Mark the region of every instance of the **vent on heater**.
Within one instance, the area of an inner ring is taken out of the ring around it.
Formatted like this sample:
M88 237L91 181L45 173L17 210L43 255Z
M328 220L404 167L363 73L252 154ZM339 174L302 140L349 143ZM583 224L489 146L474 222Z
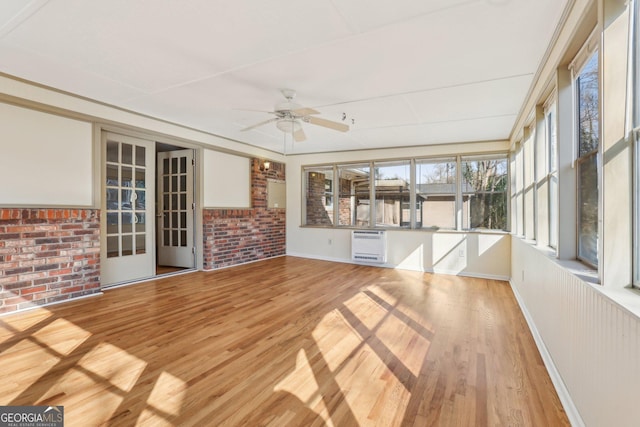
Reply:
M374 263L386 263L386 235L385 231L353 230L352 233L352 260L354 261Z

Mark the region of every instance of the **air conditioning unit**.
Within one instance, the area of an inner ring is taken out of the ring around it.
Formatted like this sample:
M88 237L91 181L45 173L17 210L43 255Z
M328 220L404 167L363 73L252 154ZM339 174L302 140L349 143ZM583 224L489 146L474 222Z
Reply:
M360 230L352 230L352 260L355 261L373 263L386 263L386 231Z

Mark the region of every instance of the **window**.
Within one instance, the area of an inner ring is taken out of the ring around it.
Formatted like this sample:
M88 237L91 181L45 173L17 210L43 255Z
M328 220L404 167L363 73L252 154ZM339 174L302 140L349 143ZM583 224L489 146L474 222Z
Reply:
M634 1L634 15L633 26L631 30L631 42L633 49L633 57L632 61L633 73L633 124L634 164L635 185L634 194L634 245L634 277L633 281L636 288L640 287L640 1Z
M537 229L536 212L537 212L535 163L536 150L535 143L536 139L535 124L530 124L525 130L522 150L524 155L523 162L523 171L524 223L524 235L526 239L533 240L537 239Z
M456 229L456 182L457 164L455 159L447 159L443 160L416 160L416 227L432 227Z
M518 218L518 209L516 185L516 173L513 171L517 171L516 164L517 160L516 151L510 153L509 162L510 160L510 188L511 206L510 204L511 212L511 217L510 228L516 235L515 231L517 230Z
M304 168L304 176L306 192L306 217L304 223L307 225L332 225L334 222L333 206L330 202L332 195L331 191L327 192L327 185L332 189L333 177L333 167L322 167L318 168Z
M636 129L640 127L640 1L636 0L634 3L634 12L633 27L631 32L633 52L634 58L633 58L634 102L634 126Z
M600 128L599 113L599 102L598 51L594 51L588 59L575 78L577 130L577 186L578 206L577 210L578 242L578 258L596 267L598 263L598 221L599 179L600 169L598 153Z
M513 230L517 236L524 236L525 229L524 226L524 175L523 171L524 167L524 152L522 142L518 142L518 147L515 153L515 167L513 175L514 187L516 209L515 223Z
M558 241L558 223L559 219L558 204L558 172L557 149L557 136L556 107L555 98L552 98L547 104L545 108L545 126L547 155L546 158L546 179L548 186L548 245L556 250Z
M330 207L334 206L333 205L333 180L331 179L325 179L325 206Z
M370 166L368 162L363 164L343 165L338 165L338 224L342 226L355 226L366 227L370 225Z
M463 229L469 229L482 228L503 230L507 229L507 189L508 185L507 158L503 156L498 158L492 157L463 158L461 163L463 207Z
M410 227L410 161L404 160L405 161L387 162L376 162L374 165L375 189L375 222L376 226L398 227Z
M409 159L303 167L303 174L306 210L303 214L303 225L357 227L475 229L507 230L508 224L507 192L509 181L507 155L488 155L483 156L430 159Z

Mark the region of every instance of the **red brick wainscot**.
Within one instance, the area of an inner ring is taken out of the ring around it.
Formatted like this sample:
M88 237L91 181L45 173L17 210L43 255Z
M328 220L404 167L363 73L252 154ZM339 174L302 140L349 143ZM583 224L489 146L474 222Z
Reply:
M203 209L204 245L204 269L215 269L283 255L286 255L286 212L284 208L267 208L267 184L269 180L280 182L285 182L285 165L280 163L272 162L268 171L260 171L260 159L252 159L251 168L251 195L253 208L247 209Z
M99 292L100 288L100 232L99 211L92 209L18 209L0 208L0 313L5 313L45 304L62 301Z

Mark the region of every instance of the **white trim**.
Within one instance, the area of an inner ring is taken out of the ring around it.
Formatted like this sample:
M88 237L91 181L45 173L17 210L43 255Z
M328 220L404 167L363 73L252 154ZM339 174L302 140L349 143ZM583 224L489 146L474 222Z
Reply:
M108 291L119 288L148 282L172 277L186 274L193 273L200 270L193 268L186 269L177 271L153 276L137 280L121 282L110 285L106 285L102 287L102 291Z
M40 308L44 308L55 305L74 302L98 296L103 296L105 292L101 291L93 293L88 295L84 295L77 297L73 297L65 300L55 301L50 303L42 304L35 304L31 306L13 311L7 312L0 314L0 318L6 316L13 315L18 313L22 313Z
M257 262L264 261L271 259L283 257L288 255L289 254L285 254L281 255L278 255L270 257L254 260L249 261L242 263L225 266L217 268L207 269L202 269L201 271L207 272L211 272L235 267L242 266L255 263Z
M548 373L569 420L570 424L575 427L581 427L586 425L581 417L561 376L554 363L551 355L546 347L542 338L533 320L515 286L511 280L508 281L518 304L528 325L530 330Z
M597 26L592 31L587 39L573 59L570 63L568 67L574 75L574 80L576 75L578 75L591 56L599 47L600 33Z
M491 280L509 281L510 277L508 276L497 275L478 273L473 273L459 272L454 270L423 268L424 269L402 267L389 264L379 264L356 262L341 258L337 258L313 255L291 252L289 252L285 255L295 257L348 264L360 265L383 268L411 271L426 273L450 275L454 276L467 277Z

